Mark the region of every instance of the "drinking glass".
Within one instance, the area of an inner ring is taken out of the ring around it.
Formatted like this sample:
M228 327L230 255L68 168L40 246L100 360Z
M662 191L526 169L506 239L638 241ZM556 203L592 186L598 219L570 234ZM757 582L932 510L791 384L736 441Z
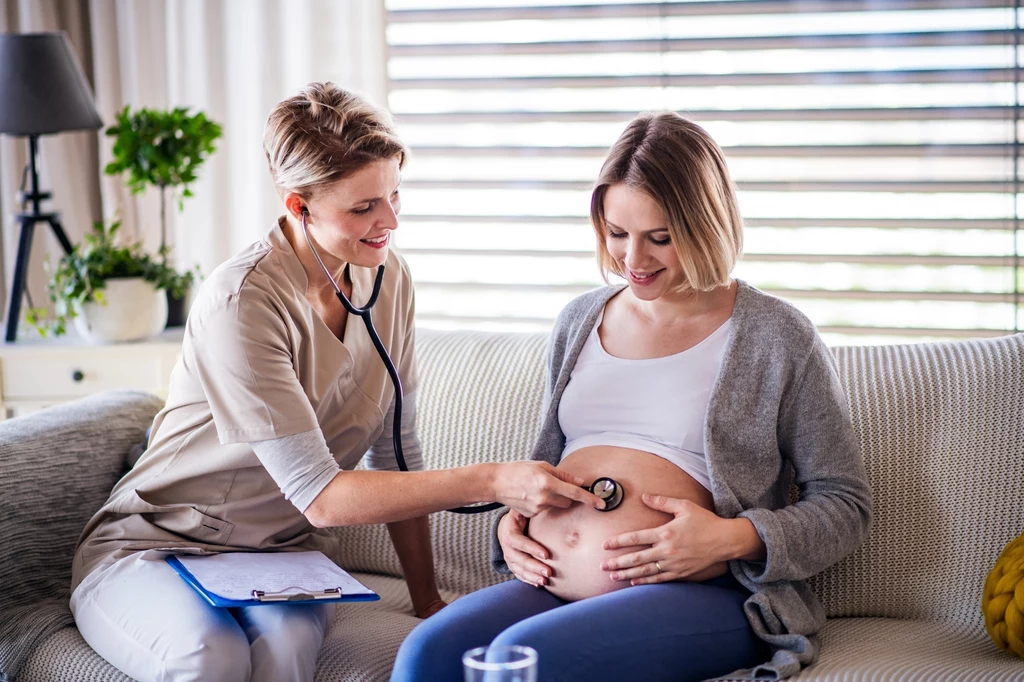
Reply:
M537 652L533 648L525 646L491 646L489 647L479 647L468 651L462 656L465 682L537 682Z

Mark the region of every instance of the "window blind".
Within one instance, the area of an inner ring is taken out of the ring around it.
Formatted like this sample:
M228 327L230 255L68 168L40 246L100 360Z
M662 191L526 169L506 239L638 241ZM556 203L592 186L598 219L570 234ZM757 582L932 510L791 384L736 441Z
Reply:
M735 276L794 303L810 317L830 343L874 343L1003 335L1024 328L1021 216L1022 58L1020 0L751 0L648 2L464 0L388 0L389 106L412 153L403 181L403 214L395 242L410 264L417 286L418 320L429 326L527 330L547 328L570 298L601 284L588 217L590 189L607 150L632 117L643 110L676 110L703 125L722 146L738 188L747 244Z

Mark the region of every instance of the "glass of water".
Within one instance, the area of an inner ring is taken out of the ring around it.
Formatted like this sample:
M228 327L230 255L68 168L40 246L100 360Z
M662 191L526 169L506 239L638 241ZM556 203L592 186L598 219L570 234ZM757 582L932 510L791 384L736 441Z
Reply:
M537 666L538 656L535 649L525 646L492 646L488 647L479 647L468 651L462 656L465 682L537 682Z

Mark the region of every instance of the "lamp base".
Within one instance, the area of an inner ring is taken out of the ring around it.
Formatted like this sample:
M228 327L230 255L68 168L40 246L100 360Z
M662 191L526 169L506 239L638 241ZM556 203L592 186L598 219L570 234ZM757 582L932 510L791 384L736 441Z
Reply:
M48 223L66 253L71 253L72 246L63 229L58 214L54 213L21 213L16 216L20 226L19 242L14 276L10 293L6 329L6 342L15 342L18 323L21 312L21 305L25 290L32 242L34 234L35 225L41 222Z
M66 253L72 252L72 246L63 229L57 213L43 213L39 204L52 196L47 192L42 192L39 186L38 161L39 147L37 134L29 134L28 139L30 179L31 183L29 191L20 193L21 200L27 203L29 209L18 214L17 219L21 226L15 271L9 297L6 337L7 342L15 341L21 309L21 304L25 290L34 228L37 223L44 222L49 224Z

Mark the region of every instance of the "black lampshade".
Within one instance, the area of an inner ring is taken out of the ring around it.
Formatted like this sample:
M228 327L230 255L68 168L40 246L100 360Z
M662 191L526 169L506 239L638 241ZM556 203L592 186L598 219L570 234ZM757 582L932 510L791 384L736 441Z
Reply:
M41 135L73 130L96 129L103 125L96 110L92 93L69 41L65 33L7 34L0 34L0 133L16 135Z

